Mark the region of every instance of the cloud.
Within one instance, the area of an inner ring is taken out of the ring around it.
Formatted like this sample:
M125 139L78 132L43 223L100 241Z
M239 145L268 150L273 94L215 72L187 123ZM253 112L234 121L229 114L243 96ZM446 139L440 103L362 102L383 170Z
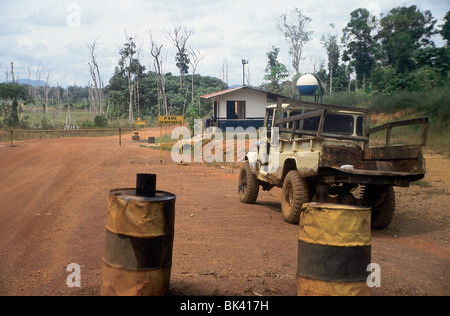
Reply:
M231 64L229 71L230 84L242 83L242 59L250 60L247 68L251 70L251 83L255 85L262 83L267 59L266 52L273 46L280 48L279 60L291 69L291 58L288 54L288 47L282 34L276 27L278 16L297 7L313 20L308 27L314 32L311 40L304 48L301 70L305 72L312 71L313 65L312 59L327 59L319 38L333 31L328 25L333 22L339 39L342 34L342 29L350 19L350 13L357 8L363 7L386 14L394 7L416 4L409 0L344 0L340 1L310 0L301 1L295 0L274 1L270 0L171 0L166 2L157 0L136 0L131 3L118 0L69 0L65 1L55 0L38 1L24 0L2 2L2 14L0 18L0 65L4 67L12 61L19 64L40 64L52 73L52 82L58 81L61 85L74 84L85 85L90 80L87 63L90 58L86 42L90 43L97 39L97 57L106 83L112 75L125 40L125 31L136 39L142 48L142 63L147 66L151 64L149 37L146 31L151 30L158 43L163 44L167 52L166 71L177 72L174 60L175 50L166 33L174 25L182 25L195 31L187 44L195 50L199 50L207 57L198 65L197 74L221 77L221 68L224 58ZM423 11L429 9L436 18L442 19L449 7L448 0L424 0L416 5Z
M24 30L20 22L10 17L5 15L6 16L0 16L0 37L8 37L20 35L24 33Z
M36 12L31 13L24 21L29 24L33 27L35 26L64 27L66 26L66 17L65 6L59 3L57 3L51 6L46 6L41 8Z

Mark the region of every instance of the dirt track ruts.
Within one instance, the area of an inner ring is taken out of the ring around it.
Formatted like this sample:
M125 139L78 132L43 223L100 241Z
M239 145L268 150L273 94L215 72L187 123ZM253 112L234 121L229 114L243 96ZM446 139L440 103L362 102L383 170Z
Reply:
M283 222L280 210L280 190L261 192L256 205L244 205L239 202L237 194L237 181L238 169L227 165L178 164L171 161L169 152L164 152L164 163L159 164L159 151L141 147L131 140L131 135L125 135L120 148L117 137L52 139L16 142L16 147L9 147L7 143L0 144L0 295L99 295L106 209L109 190L117 188L134 187L136 174L142 172L157 173L157 189L177 194L175 237L171 289L171 295L296 295L297 227ZM424 185L397 189L397 213L391 226L387 229L373 232L372 261L381 265L382 287L373 291L373 295L450 295L450 278L448 272L450 265L448 208L450 204L449 186L450 182L449 160L437 155L427 155L428 171ZM68 288L66 266L72 262L81 265L82 288ZM145 136L159 136L159 129L148 131Z

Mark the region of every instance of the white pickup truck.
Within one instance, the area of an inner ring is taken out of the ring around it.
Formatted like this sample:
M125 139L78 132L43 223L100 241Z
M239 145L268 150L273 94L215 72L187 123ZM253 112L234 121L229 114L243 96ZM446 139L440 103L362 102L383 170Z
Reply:
M372 210L372 228L386 228L392 221L395 210L395 197L394 186L408 187L411 181L416 181L424 178L426 169L421 147L426 146L428 129L428 118L421 118L389 123L374 128L370 128L370 111L366 109L302 101L291 99L279 98L277 104L267 107L264 125L267 130L267 138L260 141L257 151L246 153L246 162L242 165L239 175L238 191L241 202L251 204L256 202L260 186L264 190L270 190L274 187L282 187L281 205L283 216L286 222L298 224L302 204L314 201L370 206ZM423 125L421 145L391 145L391 131L393 127L417 124ZM381 147L369 147L370 135L386 129L386 139ZM278 128L278 138L275 146L272 131L273 127Z

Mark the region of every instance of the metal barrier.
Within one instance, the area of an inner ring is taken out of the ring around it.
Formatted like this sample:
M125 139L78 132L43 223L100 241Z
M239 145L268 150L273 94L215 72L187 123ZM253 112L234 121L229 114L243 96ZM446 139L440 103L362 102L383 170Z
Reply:
M15 135L22 133L27 134L39 134L52 133L73 134L70 136L78 136L77 133L83 133L96 132L94 133L101 132L114 132L118 133L119 139L119 146L121 146L122 140L122 132L132 132L134 129L124 128L113 128L111 129L84 129L50 130L14 130L14 129L7 131L10 135L10 142L11 146L14 146L15 139Z

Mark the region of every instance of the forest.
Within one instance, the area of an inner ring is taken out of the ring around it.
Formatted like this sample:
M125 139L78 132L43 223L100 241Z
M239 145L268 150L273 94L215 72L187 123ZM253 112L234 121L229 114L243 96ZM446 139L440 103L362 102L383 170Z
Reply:
M298 9L279 17L277 27L286 40L294 72L289 72L287 66L278 61L279 47L273 46L267 53L267 63L264 80L257 88L297 99L296 81L302 75L301 62L307 58L314 66L313 72L320 84L320 91L324 96L324 102L345 105L368 107L376 111L388 112L411 109L430 117L432 124L444 130L448 129L450 101L450 11L446 14L443 25L438 25L430 11L420 11L415 5L394 8L384 15L374 16L367 9L361 8L350 13L349 20L340 37L333 23L329 25L330 33L321 36L321 43L327 59L317 59L302 55L302 50L311 40L314 33L307 28L312 19ZM167 34L177 51L176 55L166 59L176 62L179 74L165 73L161 45L155 42L150 32L151 45L152 69L147 69L139 59L142 53L132 37L127 37L122 49L118 53L119 61L111 78L101 78L95 51L95 42L87 44L92 58L89 62L89 71L93 79L86 87L76 86L63 87L48 85L48 73L46 84L19 84L15 81L12 62L10 71L6 72L6 81L0 84L0 128L42 129L62 128L73 124L82 127L99 127L131 124L139 116L153 122L158 114L184 115L189 118L202 118L212 112L210 101L201 99L200 96L228 88L224 75L222 79L195 73L204 56L201 51L191 49L188 42L193 31L180 25L169 30ZM442 38L445 44L438 48L435 38Z

